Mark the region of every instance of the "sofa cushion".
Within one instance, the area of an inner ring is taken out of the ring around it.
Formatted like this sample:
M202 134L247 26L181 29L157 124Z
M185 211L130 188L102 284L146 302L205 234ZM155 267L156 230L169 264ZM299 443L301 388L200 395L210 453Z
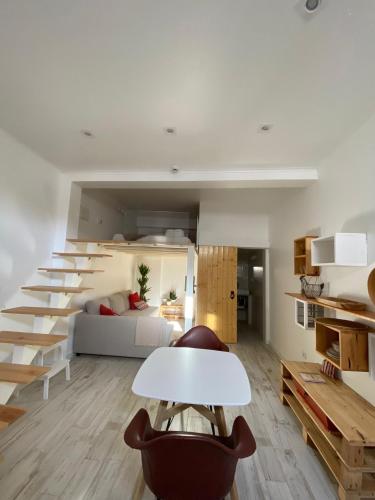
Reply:
M102 304L106 306L106 307L110 307L109 299L106 297L102 298L87 301L85 305L86 311L89 314L99 315L100 313L99 308L100 310L100 304Z
M110 296L109 295L109 300L110 306L113 310L114 312L118 314L122 314L124 312L125 308L124 299L122 294L120 293L116 293Z
M141 300L139 294L136 292L129 294L129 303L131 311L136 309L135 304L135 302L139 302Z
M101 303L99 309L100 315L107 316L120 316L114 310L102 304Z
M123 297L124 301L124 305L125 305L124 311L126 311L130 309L129 300L129 295L133 292L130 290L125 290L121 292L120 292Z

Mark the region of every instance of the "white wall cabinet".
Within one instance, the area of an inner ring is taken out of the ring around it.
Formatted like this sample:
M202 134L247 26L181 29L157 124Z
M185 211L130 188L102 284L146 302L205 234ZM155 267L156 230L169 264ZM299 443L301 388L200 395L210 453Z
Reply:
M333 236L317 238L311 241L312 266L367 266L367 237L366 233L335 233Z
M324 309L322 306L311 304L306 301L295 299L295 324L300 327L306 330L311 329L315 329L315 318L324 316Z

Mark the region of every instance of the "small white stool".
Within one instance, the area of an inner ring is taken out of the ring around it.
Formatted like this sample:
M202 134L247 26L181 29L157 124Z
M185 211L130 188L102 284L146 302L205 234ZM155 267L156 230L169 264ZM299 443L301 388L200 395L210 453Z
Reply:
M54 376L61 371L65 369L65 375L68 382L70 379L70 360L65 358L64 351L64 345L66 341L64 341L59 344L49 347L42 349L38 354L38 365L43 366L50 368L48 372L44 375L39 378L43 381L43 399L48 401L49 391L49 380ZM44 355L51 351L54 351L54 359L52 365L44 364Z

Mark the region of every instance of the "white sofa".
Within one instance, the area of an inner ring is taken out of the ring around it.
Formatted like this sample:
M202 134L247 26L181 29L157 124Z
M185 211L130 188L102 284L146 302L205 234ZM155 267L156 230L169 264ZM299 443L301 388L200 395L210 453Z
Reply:
M76 317L73 348L76 354L93 354L145 358L159 346L168 346L170 342L173 328L164 318L159 317L159 307L149 307L142 311L129 309L128 296L131 291L122 291L110 296L88 301L84 307L84 311ZM104 316L99 314L100 303L111 308L120 316Z

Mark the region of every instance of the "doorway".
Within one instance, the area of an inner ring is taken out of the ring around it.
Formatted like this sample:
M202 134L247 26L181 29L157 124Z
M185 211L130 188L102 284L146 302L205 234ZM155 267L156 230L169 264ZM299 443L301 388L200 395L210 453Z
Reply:
M255 339L263 341L265 339L266 325L266 257L264 249L256 249L238 248L237 276L237 320L238 342L247 342Z

